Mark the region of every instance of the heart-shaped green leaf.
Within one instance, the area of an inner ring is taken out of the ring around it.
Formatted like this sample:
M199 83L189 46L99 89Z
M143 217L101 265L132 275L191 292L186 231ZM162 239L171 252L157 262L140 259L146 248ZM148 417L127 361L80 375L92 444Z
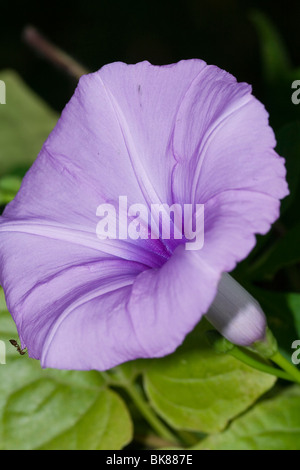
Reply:
M10 173L17 172L24 173L30 166L36 158L44 142L56 123L58 116L38 96L34 94L16 73L12 71L0 71L0 79L6 84L6 104L0 104L0 176Z
M241 417L235 420L225 432L217 435L208 437L195 447L195 449L204 450L300 450L300 387L296 386L288 389L272 399L266 400L259 404L250 411Z
M273 386L275 381L274 377L265 374L254 370L228 355L217 354L211 349L203 338L203 328L201 324L187 339L184 345L173 354L165 358L153 361L145 375L145 388L152 405L159 415L175 428L210 433L217 432L225 428L229 421L252 405L261 395Z
M49 370L42 370L38 361L30 359L26 356L20 356L16 349L9 343L9 339L18 339L14 324L8 312L1 310L0 315L0 339L6 346L6 365L0 365L0 449L17 450L53 449L60 450L82 450L119 449L126 445L132 438L132 424L127 408L119 396L107 388L101 375L97 371L85 372ZM0 304L3 307L3 298Z

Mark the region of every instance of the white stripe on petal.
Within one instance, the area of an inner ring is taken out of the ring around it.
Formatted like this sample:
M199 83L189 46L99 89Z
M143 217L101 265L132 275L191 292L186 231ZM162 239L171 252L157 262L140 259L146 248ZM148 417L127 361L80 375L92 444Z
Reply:
M233 343L242 346L248 346L257 341L264 339L266 332L266 318L258 302L236 281L227 273L224 273L218 287L218 292L206 316L210 323L226 338Z

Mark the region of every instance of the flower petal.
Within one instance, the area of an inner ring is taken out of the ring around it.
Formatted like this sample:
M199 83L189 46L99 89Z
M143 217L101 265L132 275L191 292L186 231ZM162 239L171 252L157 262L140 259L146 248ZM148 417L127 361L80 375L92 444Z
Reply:
M8 308L16 323L22 344L28 348L30 357L40 359L45 339L53 325L64 310L80 296L100 286L104 289L114 290L124 282L132 284L137 275L148 268L144 264L123 259L113 256L104 254L96 250L63 240L23 233L13 232L1 234L0 246L1 260L1 282L5 291ZM89 325L90 329L93 330L93 325ZM1 249L5 245L5 251Z
M203 203L223 191L244 189L268 194L277 199L284 198L287 194L286 173L283 160L273 150L276 144L274 134L268 123L268 114L263 106L251 93L251 87L245 83L237 83L233 76L215 66L207 66L193 83L181 104L177 117L173 140L174 151L177 161L173 177L174 192L176 200Z
M148 270L138 275L132 285L125 285L110 293L106 293L102 286L79 297L68 306L53 325L45 341L42 357L42 366L48 367L72 369L75 363L77 369L91 369L104 370L126 361L140 357L148 358L164 356L174 351L196 324L207 310L215 295L219 274L200 261L195 252L187 251L181 245L170 259L160 270Z
M177 117L173 138L173 145L177 163L173 172L173 193L175 202L198 203L205 205L205 243L201 255L218 269L222 271L231 271L239 261L246 257L255 244L255 234L265 234L279 215L279 200L289 194L285 177L286 172L283 159L274 152L275 140L274 134L268 123L268 115L263 105L251 95L251 87L244 83L237 83L233 76L215 66L206 66L194 81L181 104Z
M255 234L266 234L269 230L273 222L279 217L280 201L267 194L246 190L229 190L221 193L210 199L205 205L205 243L200 255L208 262L217 269L223 272L229 272L233 270L238 262L246 257L256 244Z
M56 127L47 140L36 162L26 176L19 193L0 219L0 281L5 290L8 306L17 324L23 346L27 345L30 357L41 358L43 367L102 370L137 357L158 357L172 352L208 309L217 291L217 284L223 271L230 271L253 247L256 233L265 233L278 215L279 201L287 192L283 162L274 152L274 135L268 126L266 110L250 95L249 85L237 84L232 76L199 60L191 60L164 67L151 66L148 62L129 66L119 63L103 67L100 71L82 78L72 99L65 109ZM186 251L171 240L97 240L97 207L103 203L117 204L120 195L128 196L128 204L145 203L205 203L205 244L200 252Z

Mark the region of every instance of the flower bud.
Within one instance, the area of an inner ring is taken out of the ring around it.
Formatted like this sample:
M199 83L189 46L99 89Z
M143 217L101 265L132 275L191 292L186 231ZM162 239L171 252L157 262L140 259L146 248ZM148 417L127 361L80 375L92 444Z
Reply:
M242 346L248 346L255 342L264 340L266 333L266 318L258 302L236 281L226 272L222 276L218 286L218 292L206 316L208 320L226 339L235 344Z

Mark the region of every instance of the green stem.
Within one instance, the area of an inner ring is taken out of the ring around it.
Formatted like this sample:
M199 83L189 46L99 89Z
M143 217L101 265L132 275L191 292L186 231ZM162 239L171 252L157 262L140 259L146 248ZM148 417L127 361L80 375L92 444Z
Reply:
M179 440L165 425L158 417L144 397L143 392L140 387L136 384L131 382L126 376L123 371L121 367L114 369L113 374L107 374L111 377L110 384L118 387L122 387L127 393L132 400L136 407L144 418L149 424L153 430L157 433L159 437L169 442L170 446L176 444L176 445L181 444Z
M276 352L271 358L272 361L284 370L285 370L287 374L291 377L298 383L300 383L300 372L294 365L278 352Z
M99 371L99 373L102 377L106 383L111 383L111 378L109 374L110 373L108 373L104 371Z
M146 420L152 428L162 438L168 441L173 444L179 444L178 440L173 434L160 420L153 411L147 401L143 398L142 394L137 387L133 384L129 384L124 387L126 391L142 415Z
M293 381L291 374L275 368L261 362L252 357L241 350L237 347L235 347L228 353L232 356L251 367L260 371L277 377L289 381Z

